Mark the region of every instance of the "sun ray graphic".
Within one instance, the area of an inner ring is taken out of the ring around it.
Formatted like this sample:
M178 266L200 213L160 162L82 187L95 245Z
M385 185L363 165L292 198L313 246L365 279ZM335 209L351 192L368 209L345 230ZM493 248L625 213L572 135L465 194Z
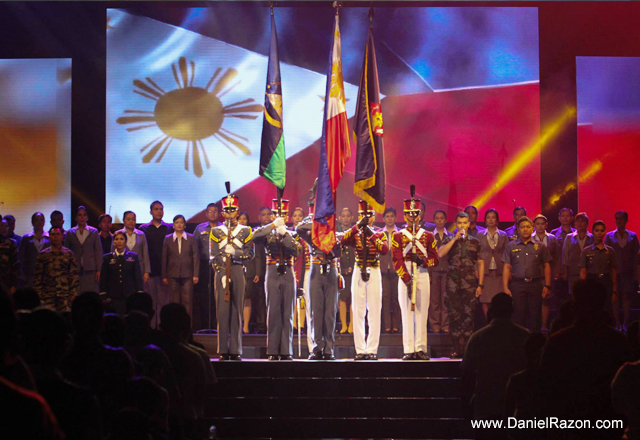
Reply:
M251 155L251 151L247 145L249 139L222 127L226 117L249 120L255 120L263 110L263 106L255 102L252 97L224 106L220 99L235 88L240 82L237 78L238 72L235 68L217 68L204 88L193 86L197 70L195 61L188 62L185 57L180 57L177 64L171 66L173 77L177 88L167 92L152 79L148 77L143 80L133 79L134 88L133 92L155 103L153 111L128 109L115 121L119 124L127 126L126 131L131 132L156 127L164 133L140 149L143 163L159 163L165 155L174 140L186 141L184 167L186 171L191 171L198 177L202 177L205 168L209 169L211 165L204 140L211 137L235 154Z

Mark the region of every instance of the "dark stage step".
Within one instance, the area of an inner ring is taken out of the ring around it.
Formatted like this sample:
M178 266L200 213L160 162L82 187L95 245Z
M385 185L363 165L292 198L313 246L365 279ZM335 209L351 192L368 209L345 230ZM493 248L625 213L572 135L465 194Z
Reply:
M263 360L245 360L241 362L221 362L213 360L213 364L220 383L215 394L209 401L205 416L215 425L220 438L390 438L455 439L472 438L472 433L463 419L461 403L460 361L443 360L402 362L395 360L367 361L313 361L271 362Z

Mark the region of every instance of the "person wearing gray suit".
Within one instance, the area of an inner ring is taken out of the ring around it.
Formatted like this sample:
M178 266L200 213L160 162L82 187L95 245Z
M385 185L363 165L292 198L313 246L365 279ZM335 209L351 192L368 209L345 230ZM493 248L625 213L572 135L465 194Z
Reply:
M573 291L573 284L580 279L580 269L579 264L582 251L585 247L593 244L593 235L587 230L589 223L589 218L585 212L580 212L575 217L576 232L567 235L564 240L562 252L562 266L561 273L563 277L568 280L569 286L569 294L572 295Z
M479 232L477 237L481 244L482 248L482 258L485 262L484 267L485 271L484 286L479 300L482 305L483 312L486 320L490 304L493 297L498 293L503 292L502 279L503 263L501 258L505 248L509 241L507 233L498 229L499 217L497 210L490 208L485 213L484 221L487 228Z
M162 282L169 287L169 294L170 302L183 304L191 317L193 309L193 288L199 281L199 269L200 263L198 245L193 235L185 232L186 221L184 215L176 215L173 220L174 232L166 236L163 244L162 255Z
M293 350L293 318L296 296L296 282L294 274L294 258L298 256L302 248L299 237L287 229L285 225L288 219L289 200L274 199L272 205L272 223L268 224L257 229L253 235L253 243L263 242L267 253L265 287L267 298L267 354L269 360L292 360Z
M44 213L37 212L32 215L31 221L34 229L23 236L18 250L20 267L19 285L23 287L33 287L36 263L38 254L45 248L50 246L48 232L44 230L45 218Z
M98 292L98 285L102 263L102 246L99 233L97 229L87 225L88 218L88 214L84 206L79 206L76 211L76 219L77 225L65 232L64 246L72 251L75 256L79 271L79 280L78 293L88 292Z
M126 211L123 215L124 228L120 229L119 231L125 232L126 239L126 246L128 250L134 252L138 255L139 259L144 283L146 284L149 279L151 269L148 246L145 233L135 227L136 223L136 214L131 211ZM111 251L114 252L114 247L112 243Z

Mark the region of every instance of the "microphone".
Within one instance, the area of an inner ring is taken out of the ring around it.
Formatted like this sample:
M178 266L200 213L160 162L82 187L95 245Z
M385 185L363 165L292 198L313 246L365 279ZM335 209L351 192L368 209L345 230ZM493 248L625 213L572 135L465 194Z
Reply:
M462 229L461 230L460 229L461 233L460 239L464 241L466 238L466 230Z

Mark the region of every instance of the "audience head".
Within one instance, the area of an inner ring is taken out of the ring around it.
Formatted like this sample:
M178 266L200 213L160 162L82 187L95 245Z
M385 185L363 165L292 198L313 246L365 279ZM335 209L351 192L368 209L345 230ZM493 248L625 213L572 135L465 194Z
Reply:
M164 215L164 209L163 205L160 201L156 200L150 204L150 213L152 217L152 219L158 222L161 221Z
M71 306L71 315L72 321L75 331L76 338L89 338L98 337L103 324L103 320L104 308L98 294L94 292L84 292L74 299Z
M592 280L577 280L573 287L573 299L575 316L576 322L589 322L594 323L602 320L607 293L605 287L599 282Z
M215 203L208 203L206 211L206 215L207 221L216 225L218 224L219 214L219 209L217 204Z
M64 320L58 313L50 309L43 308L34 311L24 316L21 325L21 334L25 357L28 363L35 363L54 367L58 365L71 343L71 336Z
M248 226L250 222L249 216L247 212L245 211L240 211L237 218L238 218L238 223L244 226Z
M43 213L39 212L35 212L32 216L31 218L31 222L34 229L35 230L40 231L44 229L45 221L45 217Z
M485 226L488 227L497 227L499 223L499 216L498 211L494 208L489 208L485 213L484 218Z
M124 390L123 397L123 407L128 408L134 408L142 412L150 419L161 426L166 429L169 399L167 392L153 380L147 377L139 377L131 378Z
M154 345L150 344L140 348L137 353L136 357L136 361L141 367L143 375L152 379L159 383L163 383L163 378L165 374L171 374L171 371L165 371L165 367L169 361L163 350Z
M143 292L135 292L126 297L125 307L127 314L133 311L139 311L144 313L148 316L149 320L153 319L155 312L153 306L153 300L150 294Z
M505 293L502 292L495 295L492 299L490 305L491 316L495 319L504 318L510 319L512 315L514 309L512 297Z
M435 224L437 228L441 229L444 228L447 220L447 215L445 211L440 209L435 211L433 218Z
M101 231L106 232L110 232L112 228L112 217L108 214L103 214L99 216L98 225L98 229Z
M118 348L124 346L125 330L124 319L120 315L113 313L106 313L104 316L104 325L100 337L102 342L108 346Z
M536 365L538 362L540 354L547 340L545 336L539 332L535 332L537 333L532 333L528 336L524 346L527 363L529 367Z
M522 206L517 206L519 207L515 207L513 211L513 215L514 223L517 225L518 220L522 217L527 215L526 209Z
M132 310L125 315L124 322L124 337L125 335L124 345L131 355L136 355L132 352L140 348L144 345L150 330L150 320L147 314L138 310Z
M16 310L32 310L36 308L40 305L40 298L37 292L34 288L28 287L17 289L13 296L14 305Z
M626 211L620 210L615 213L615 219L616 227L620 230L624 230L628 221L628 214Z
M50 223L51 227L56 227L62 229L65 221L64 220L62 212L58 211L59 210L54 210L50 215Z
M188 314L184 305L176 303L170 303L162 307L160 315L160 327L165 333L177 340L183 340L187 335L190 330L190 327L188 321Z
M464 210L464 211L469 217L469 221L471 225L474 225L477 221L478 215L478 211L476 207L472 205L468 205Z

